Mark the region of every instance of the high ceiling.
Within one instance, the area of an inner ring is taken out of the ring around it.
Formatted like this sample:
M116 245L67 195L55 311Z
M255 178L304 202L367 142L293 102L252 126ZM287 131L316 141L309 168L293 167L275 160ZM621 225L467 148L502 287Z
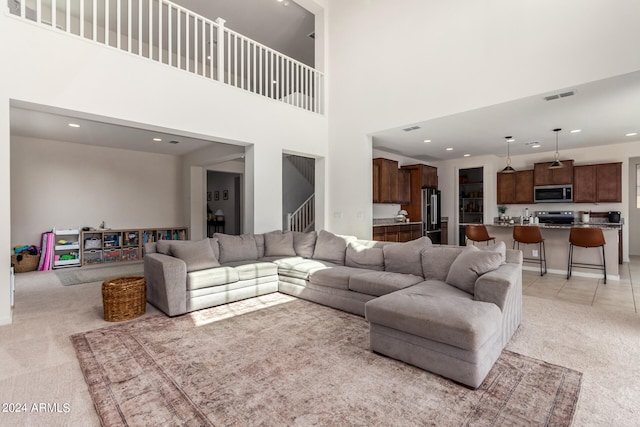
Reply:
M488 155L507 156L506 137L511 135L515 140L509 144L511 156L543 152L555 151L556 136L553 128L563 128L558 134L560 151L564 149L582 148L640 140L640 71L628 74L581 85L563 88L547 93L449 116L432 119L417 123L408 123L373 135L373 148L427 161L447 160L461 158L466 154L473 156ZM548 101L544 98L560 94L566 95ZM403 130L415 126L420 128L410 131ZM638 135L625 136L631 132ZM566 96L570 91L575 94Z

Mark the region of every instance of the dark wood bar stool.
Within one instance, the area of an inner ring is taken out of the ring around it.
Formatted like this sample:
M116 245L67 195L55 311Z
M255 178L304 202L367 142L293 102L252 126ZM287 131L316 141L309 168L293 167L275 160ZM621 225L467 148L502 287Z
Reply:
M523 257L523 261L539 263L540 267L540 275L542 276L547 273L547 268L545 244L544 240L541 235L540 228L537 226L518 226L519 225L513 227L513 247L515 250L517 242L517 249L519 249L521 244L537 244L539 249L539 258L529 258Z
M574 266L598 269L602 268L604 276L604 284L606 284L606 269L605 246L606 242L601 228L585 228L571 227L569 241L570 242L569 249L568 268L567 279L571 278L572 268ZM602 253L602 264L577 263L573 261L573 250L574 246L586 248L594 248L601 247Z
M465 225L465 234L467 239L473 241L475 246L475 242L486 242L488 246L490 240L495 242L495 237L490 237L487 230L484 225Z

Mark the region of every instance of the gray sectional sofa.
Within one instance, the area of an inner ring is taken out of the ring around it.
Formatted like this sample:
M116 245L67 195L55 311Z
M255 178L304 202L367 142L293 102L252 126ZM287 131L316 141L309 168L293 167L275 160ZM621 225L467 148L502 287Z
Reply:
M217 234L212 238L199 241L161 241L145 245L144 265L148 301L168 315L172 316L273 292L281 292L366 317L370 324L370 343L373 351L401 360L475 388L480 385L520 323L522 312L522 253L505 249L504 242L494 246L466 247L432 245L427 237L404 243L377 242L336 235L323 230L317 233L275 232L235 236Z

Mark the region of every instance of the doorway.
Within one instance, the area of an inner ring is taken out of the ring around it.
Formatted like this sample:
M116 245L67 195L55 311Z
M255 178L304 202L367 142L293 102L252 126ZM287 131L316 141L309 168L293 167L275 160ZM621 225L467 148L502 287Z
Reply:
M241 234L242 230L242 225L241 221L242 215L242 175L237 173L221 172L208 170L207 173L207 236L211 237L214 232L235 235Z
M289 154L283 154L282 167L282 196L283 230L302 231L312 231L315 227L315 159L306 157Z
M628 216L627 220L629 229L629 255L640 256L640 171L640 157L629 158L629 201Z
M483 224L484 220L483 216L484 210L483 171L483 167L476 167L474 168L460 169L458 175L459 189L458 187L459 201L459 245L466 246L465 224Z

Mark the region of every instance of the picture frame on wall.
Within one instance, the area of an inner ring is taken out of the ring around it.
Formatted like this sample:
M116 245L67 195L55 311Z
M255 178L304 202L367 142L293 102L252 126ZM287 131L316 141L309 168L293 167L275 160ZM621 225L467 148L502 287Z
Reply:
M228 190L224 190L223 193L223 200L228 200Z
M220 199L220 193L219 191L215 191L214 194L214 199L215 201L219 201Z

